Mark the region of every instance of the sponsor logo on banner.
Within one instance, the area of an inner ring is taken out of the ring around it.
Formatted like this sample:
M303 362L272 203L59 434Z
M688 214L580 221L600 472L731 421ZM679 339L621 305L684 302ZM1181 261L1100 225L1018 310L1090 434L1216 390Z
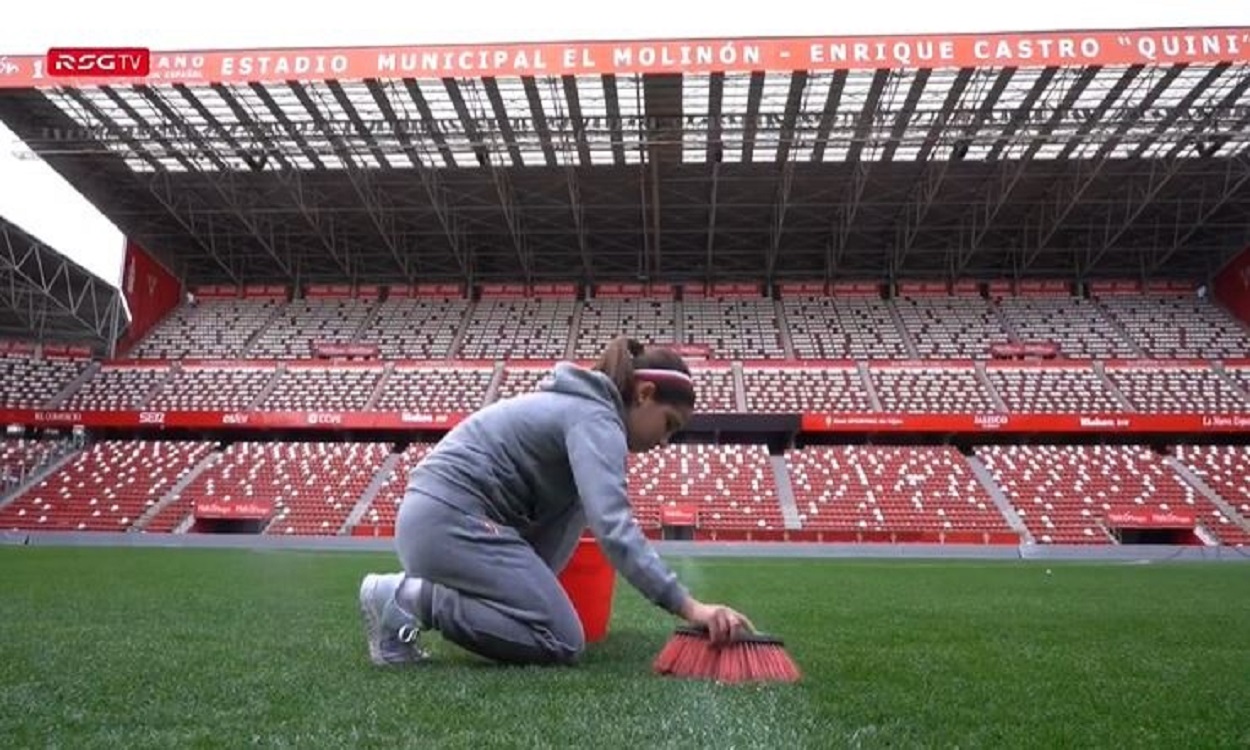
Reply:
M195 504L195 516L205 518L236 519L263 519L269 516L274 511L271 503L251 501L228 502L210 501L200 501Z
M336 413L328 413L310 412L307 416L307 420L308 424L319 425L337 425L342 424L343 420L342 414Z
M680 504L672 506L665 506L661 508L661 523L668 526L693 526L697 525L697 521L698 511L697 506L690 504Z
M46 55L46 65L49 75L53 77L103 77L140 78L148 76L151 69L151 51L145 48L96 48L51 48Z
M1113 526L1128 526L1166 528L1188 528L1194 526L1195 518L1192 514L1169 511L1124 511L1109 513L1106 518L1108 523Z
M249 423L249 415L245 413L228 413L222 415L222 425L245 425Z
M979 427L985 429L997 429L1006 426L1009 422L1009 416L1005 414L993 413L979 414L974 415L974 424Z
M1125 428L1130 426L1130 421L1128 418L1116 417L1101 417L1081 416L1079 420L1079 424L1081 428L1092 429L1104 429Z
M0 56L0 76L16 75L20 70L19 65L6 56Z
M449 416L445 414L428 414L408 412L401 412L400 421L407 424L446 424L449 420Z
M68 423L80 423L83 419L83 413L78 411L40 411L35 414L35 422Z
M1207 428L1250 428L1250 414L1245 415L1202 415L1202 427Z
M139 412L139 424L164 424L166 416L166 412Z

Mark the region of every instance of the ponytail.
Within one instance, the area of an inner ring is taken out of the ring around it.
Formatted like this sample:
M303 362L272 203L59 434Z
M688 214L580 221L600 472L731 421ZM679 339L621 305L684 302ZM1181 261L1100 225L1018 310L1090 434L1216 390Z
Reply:
M612 339L592 369L604 373L614 384L627 407L633 402L635 385L639 375L657 385L657 397L664 402L694 407L695 398L694 383L689 369L681 357L670 349L659 347L648 348L633 338L623 335Z
M627 336L622 335L614 338L605 349L594 369L603 373L611 379L627 405L632 401L635 369L635 359L643 355L646 349L641 343Z

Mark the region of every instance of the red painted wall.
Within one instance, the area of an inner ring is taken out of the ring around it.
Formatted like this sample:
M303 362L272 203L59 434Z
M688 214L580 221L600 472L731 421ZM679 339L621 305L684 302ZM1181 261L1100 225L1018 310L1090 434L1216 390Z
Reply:
M177 278L153 258L139 245L132 240L127 239L122 282L122 290L129 308L132 320L117 348L120 355L126 353L166 315L178 306L183 298L183 286Z
M1234 257L1216 277L1213 290L1214 298L1241 320L1250 325L1250 248L1246 248L1238 255Z

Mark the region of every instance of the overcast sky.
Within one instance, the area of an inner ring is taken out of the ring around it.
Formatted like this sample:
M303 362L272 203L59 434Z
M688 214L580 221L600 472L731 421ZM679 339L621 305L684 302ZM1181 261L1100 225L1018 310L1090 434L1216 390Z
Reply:
M569 0L479 0L467 4L391 0L309 3L310 13L290 13L293 4L266 3L261 0L219 0L196 4L152 2L94 0L47 3L17 0L5 3L0 25L0 54L41 54L51 46L140 46L163 50L567 40L890 33L1019 31L1216 26L1250 26L1250 3L1245 0L1192 0L1113 2L1082 0L1047 0L1043 2L985 2L954 4L923 0L892 0L888 3L744 2L747 13L726 13L730 3L652 0L594 4ZM14 157L23 146L0 124L0 215L14 222L116 286L121 279L122 246L121 233L43 163Z

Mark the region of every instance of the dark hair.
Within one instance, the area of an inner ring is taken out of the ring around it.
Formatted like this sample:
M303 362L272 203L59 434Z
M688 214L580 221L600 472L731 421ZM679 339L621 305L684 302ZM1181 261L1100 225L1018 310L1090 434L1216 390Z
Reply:
M695 403L695 393L690 370L680 355L670 349L662 347L646 347L635 339L622 335L614 338L605 349L599 360L592 368L607 375L616 386L627 406L633 402L638 370L667 371L685 377L659 378L648 378L656 387L656 399L662 403L692 407Z

